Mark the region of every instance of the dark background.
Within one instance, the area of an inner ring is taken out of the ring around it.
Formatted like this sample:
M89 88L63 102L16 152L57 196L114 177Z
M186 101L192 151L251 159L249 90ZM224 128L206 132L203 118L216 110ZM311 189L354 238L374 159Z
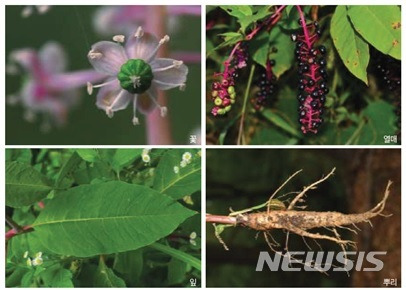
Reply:
M229 215L229 207L236 211L264 203L277 188L291 175L298 170L303 169L301 173L292 179L279 194L284 194L294 191L299 191L329 173L333 167L337 168L334 175L306 195L307 211L336 211L346 213L362 213L374 207L382 198L389 178L394 182L384 212L393 216L371 218L373 229L366 223L356 224L362 231L355 235L345 230L338 230L343 239L350 239L357 242L358 251L387 251L387 256L379 256L386 266L379 272L357 272L352 270L349 278L345 272L329 272L328 275L317 272L271 272L265 264L263 272L255 272L259 251L267 251L273 256L271 251L265 241L262 233L242 227L228 228L220 235L231 251L225 251L214 235L214 227L207 223L207 286L212 287L341 287L349 286L360 287L381 287L384 278L397 278L400 285L400 170L400 150L393 149L365 150L314 150L280 149L234 150L208 149L207 154L207 214ZM309 251L301 237L291 234L289 240L289 251ZM342 251L334 242L319 241L324 251ZM286 236L280 229L271 232L276 241L284 245ZM314 251L319 251L318 246L310 239L305 240ZM312 232L328 233L318 229ZM364 262L363 267L371 266Z
M97 90L91 97L86 92L86 88L81 88L81 103L70 111L67 126L60 128L52 128L49 133L41 133L40 128L40 122L29 123L23 119L23 110L21 105L14 106L6 105L6 145L30 145L41 144L48 145L57 144L61 145L76 144L105 145L128 144L146 144L146 121L143 114L138 113L142 125L132 126L132 107L116 113L112 119L108 118L104 112L95 106ZM110 38L96 33L92 23L94 13L100 6L53 6L46 14L40 15L36 12L28 18L22 18L21 13L23 6L6 6L6 57L15 49L29 47L37 49L50 40L60 42L66 51L68 59L68 66L67 71L72 71L92 68L87 59L87 54L92 44L101 40L110 40ZM201 84L200 64L188 65L189 71L186 90L182 93L178 88L167 91L169 115L173 137L175 144L189 144L189 136L195 128L200 127L201 105ZM167 45L171 51L178 50L200 52L201 32L200 17L180 16L177 33L171 35L171 40ZM22 75L16 76L6 76L6 96L20 90L23 79Z

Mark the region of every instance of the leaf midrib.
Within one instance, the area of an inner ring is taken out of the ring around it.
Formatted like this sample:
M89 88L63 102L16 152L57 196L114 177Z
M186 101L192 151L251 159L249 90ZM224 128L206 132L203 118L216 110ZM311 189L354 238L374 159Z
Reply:
M169 188L173 186L176 183L190 175L201 170L201 166L200 168L194 169L181 177L182 178L176 179L173 181L167 184L167 186L162 188L160 191L161 193L165 191ZM162 180L162 184L164 183Z
M105 220L124 219L142 218L147 217L164 217L176 215L178 214L151 214L149 215L128 216L103 217L88 218L78 219L74 219L58 220L49 222L45 222L31 225L34 227L34 228L40 226L55 224L62 224L72 222L81 222Z
M18 186L34 187L52 188L51 186L40 184L30 184L14 183L7 183L6 181L6 187L7 185Z

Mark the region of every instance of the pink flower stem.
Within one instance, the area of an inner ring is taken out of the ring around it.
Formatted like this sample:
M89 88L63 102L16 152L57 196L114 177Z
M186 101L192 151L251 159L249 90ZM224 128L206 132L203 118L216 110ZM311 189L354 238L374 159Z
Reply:
M147 130L147 138L148 144L153 145L169 145L173 143L171 133L169 115L169 110L167 117L161 117L160 110L156 109L149 113L146 118L147 120L146 124ZM162 38L165 34L166 16L166 8L163 6L148 6L147 16L148 15L145 26L147 31ZM163 106L167 106L167 100L163 91L158 91L158 97L157 102ZM159 58L166 55L166 51L161 48L158 53Z
M301 20L301 24L305 38L305 42L309 50L311 49L312 43L310 39L309 34L306 23L304 15L302 10L300 6L301 5L296 5L297 10L299 14Z

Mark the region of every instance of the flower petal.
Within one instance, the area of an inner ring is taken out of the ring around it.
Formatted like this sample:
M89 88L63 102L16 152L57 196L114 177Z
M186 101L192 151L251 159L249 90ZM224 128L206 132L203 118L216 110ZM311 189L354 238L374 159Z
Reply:
M118 79L114 82L110 83L110 84L100 88L98 92L97 97L96 106L101 109L105 110L109 108L114 112L125 109L133 98L133 95L122 89L119 84ZM113 80L112 78L107 81Z
M58 73L63 72L66 68L67 60L65 52L62 46L55 42L47 42L39 51L39 58L43 67L45 71L51 74L54 73Z
M156 99L157 101L158 96L158 92L156 87L153 83L150 88L145 92L147 93L138 96L137 101L137 107L140 112L144 114L148 114L156 108Z
M88 54L88 58L90 62L96 70L102 73L112 76L116 76L119 71L121 67L128 59L125 51L123 47L116 43L108 41L101 41L93 45L92 48Z
M127 39L127 44L126 42L125 48L129 58L134 59L141 59L146 60L155 58L157 51L155 51L157 46L158 46L159 42L155 36L149 33L144 32L143 37L135 37L134 35L135 33L131 34Z
M178 87L182 85L186 82L188 72L188 68L183 63L179 66L170 68L166 70L158 71L153 71L162 68L169 67L173 65L174 59L164 58L154 59L150 64L154 75L153 83L157 86L158 89L163 90L167 90L173 88Z

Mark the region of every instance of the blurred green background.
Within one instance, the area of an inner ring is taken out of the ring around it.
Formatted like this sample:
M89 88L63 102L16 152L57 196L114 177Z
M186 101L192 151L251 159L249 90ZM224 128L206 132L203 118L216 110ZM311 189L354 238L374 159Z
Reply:
M297 175L275 196L287 205L299 191L328 174L336 166L335 174L312 190L308 192L300 206L306 205L306 211L336 211L344 213L358 213L367 211L377 204L381 199L389 179L395 181L384 212L393 214L390 218L376 217L371 220L373 228L366 223L357 224L362 230L357 236L346 230L337 229L343 239L350 239L357 242L357 249L351 248L347 251L388 251L384 268L379 272L358 272L352 271L350 277L344 272L330 272L326 274L305 271L295 272L271 272L266 264L261 272L256 272L256 267L260 251L267 251L273 260L274 255L266 243L263 233L239 226L225 229L221 236L230 250L226 251L214 235L214 227L208 223L206 227L206 243L207 287L337 287L382 285L383 277L400 274L400 202L400 150L336 149L317 150L285 149L208 149L206 155L206 212L215 215L228 215L231 210L238 211L262 204L267 201L275 190L287 180L295 171L304 170ZM311 239L291 234L289 238L289 251L309 251L305 242L315 251L320 251L319 246ZM269 232L281 246L275 249L282 252L285 246L286 232L279 230ZM338 252L342 250L334 242L317 240L323 250ZM331 235L325 228L310 230L310 231ZM302 265L293 264L292 266L304 269ZM371 274L375 275L373 279L367 278ZM369 265L364 262L363 267Z
M50 145L56 144L65 145L83 144L94 145L146 144L146 121L144 115L138 114L142 125L132 126L132 108L117 112L112 119L107 118L106 113L95 106L96 94L88 96L84 87L81 91L81 103L69 112L67 124L61 128L52 128L50 132L42 133L40 129L41 115L35 123L30 123L23 119L23 109L21 105L11 106L6 104L6 145L35 145L39 144ZM92 44L98 41L110 39L96 33L92 24L94 12L101 6L53 6L46 14L40 15L36 13L25 19L21 15L23 6L6 6L6 58L15 49L28 47L38 49L45 43L52 40L60 43L66 51L68 59L68 66L67 71L72 71L92 68L87 59L87 54ZM174 144L189 144L189 137L193 130L200 127L201 115L201 64L187 64L189 68L187 87L184 92L174 89L167 91L168 106ZM201 48L201 30L200 17L186 16L178 16L179 22L176 33L171 35L171 40L168 44L170 52L178 50L200 52ZM23 75L12 76L8 75L6 79L6 96L17 92L21 87Z

